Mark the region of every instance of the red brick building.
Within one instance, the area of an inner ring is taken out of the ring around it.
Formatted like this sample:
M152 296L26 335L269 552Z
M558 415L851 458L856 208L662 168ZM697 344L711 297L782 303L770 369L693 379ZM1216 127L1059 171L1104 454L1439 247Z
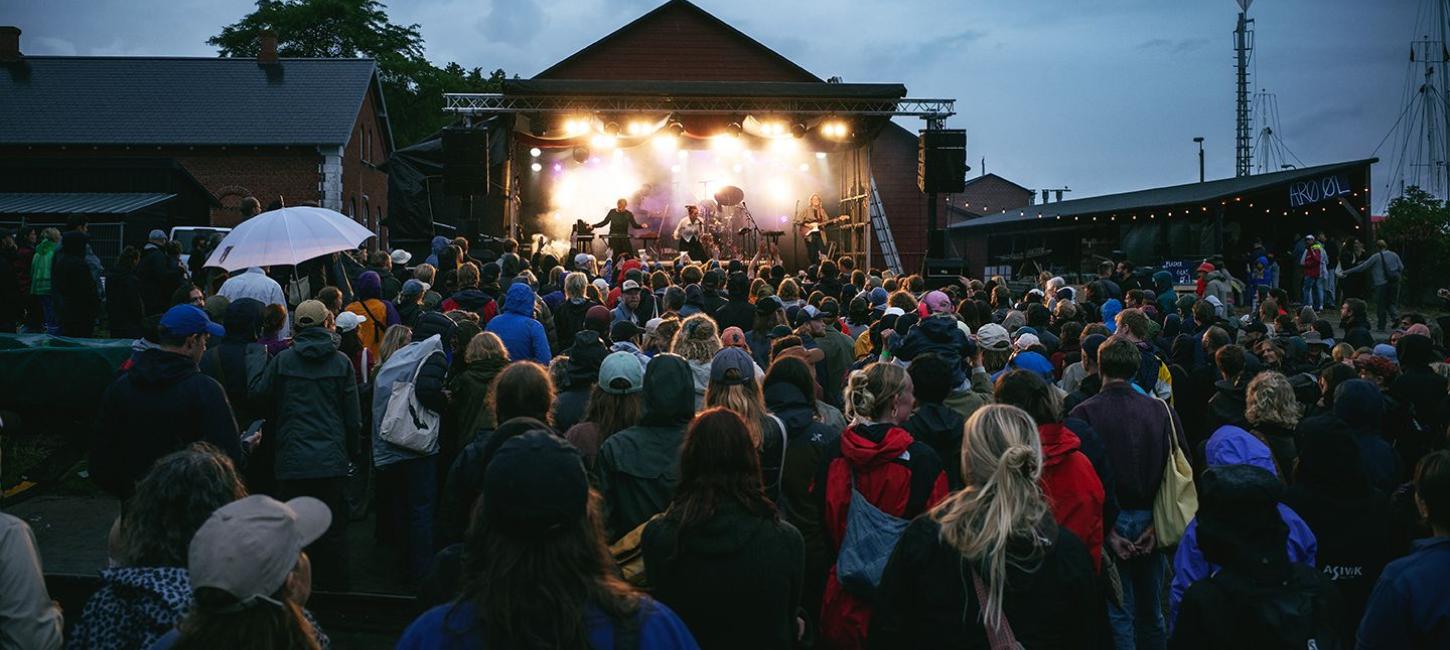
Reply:
M374 229L387 211L387 174L380 168L394 147L375 63L369 59L278 59L274 43L257 58L94 57L25 56L19 48L19 29L0 27L0 166L0 192L102 192L123 178L128 192L168 191L148 186L150 176L128 169L127 161L172 161L211 196L204 208L193 202L169 215L173 224L232 226L240 220L240 200L253 195L265 206L277 201L290 205L310 202L347 214ZM104 176L93 173L99 165L108 168ZM146 236L128 231L127 240Z
M672 0L539 73L533 79L542 81L633 82L779 82L835 86L688 1ZM917 134L893 122L886 122L867 146L870 158L869 177L873 178L904 269L918 270L926 250L926 196L917 189ZM873 265L883 266L879 239L871 236ZM945 196L940 211L945 226Z

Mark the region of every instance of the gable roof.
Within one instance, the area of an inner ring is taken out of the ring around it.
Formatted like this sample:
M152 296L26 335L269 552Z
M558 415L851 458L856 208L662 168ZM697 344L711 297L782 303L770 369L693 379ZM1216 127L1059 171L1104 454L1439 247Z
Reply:
M724 21L687 0L669 0L631 22L556 63L536 75L534 79L563 78L561 72L586 59L600 54L626 37L634 35L672 17L685 20L703 21L708 29L724 34L737 41L744 47L755 51L771 62L779 65L782 70L795 77L794 81L824 81L809 71Z
M1202 203L1230 198L1244 193L1262 190L1277 185L1332 173L1368 166L1378 161L1377 157L1284 171L1158 188L1029 206L1018 209L1012 209L948 226L951 230L963 230L1029 221L1037 219L1132 211L1152 207Z
M0 144L173 145L346 145L370 86L379 90L375 61L368 59L281 59L277 65L262 65L248 58L111 57L26 56L18 62L0 65ZM391 143L390 128L385 135Z
M969 178L965 181L964 186L969 188L975 184L986 181L988 179L993 179L1030 194L1035 192L1034 191L1019 184L1004 178L994 173L988 173L978 176Z

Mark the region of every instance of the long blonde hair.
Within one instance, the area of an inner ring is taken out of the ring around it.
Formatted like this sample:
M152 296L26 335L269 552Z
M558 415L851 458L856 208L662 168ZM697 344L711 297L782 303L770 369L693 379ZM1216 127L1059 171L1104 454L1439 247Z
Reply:
M878 420L891 410L896 399L906 389L907 373L902 367L889 363L872 363L850 375L846 389L846 416L854 421L865 421Z
M374 375L389 358L398 350L411 343L412 331L407 325L396 324L388 327L384 333L379 350L379 357L373 368Z
M928 513L939 524L941 540L962 554L971 567L983 577L987 587L987 596L980 609L984 625L1001 625L1003 597L1009 565L1030 572L1039 568L1046 547L1052 543L1052 531L1055 524L1038 482L1041 471L1041 446L1035 422L1024 410L1013 406L997 404L978 409L966 422L960 462L965 488L950 495Z

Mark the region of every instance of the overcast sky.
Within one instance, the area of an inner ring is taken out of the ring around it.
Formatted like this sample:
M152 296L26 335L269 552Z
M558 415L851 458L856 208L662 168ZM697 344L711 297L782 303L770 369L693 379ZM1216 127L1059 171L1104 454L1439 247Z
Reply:
M948 126L967 129L970 163L977 172L984 156L989 170L1029 187L1072 187L1071 198L1193 181L1197 175L1195 135L1206 136L1208 178L1233 175L1234 93L1232 34L1238 6L1230 0L1054 0L940 1L696 0L697 4L822 77L839 76L850 82L905 82L913 97L956 98L958 114ZM1257 20L1256 87L1276 94L1284 143L1306 166L1369 157L1399 116L1419 0L1260 0L1249 12ZM388 11L395 22L420 24L430 59L530 76L648 11L662 0L393 0ZM249 0L0 0L0 23L22 27L22 50L29 54L162 55L215 55L204 40L254 7ZM1384 195L1385 163L1374 168L1377 199Z

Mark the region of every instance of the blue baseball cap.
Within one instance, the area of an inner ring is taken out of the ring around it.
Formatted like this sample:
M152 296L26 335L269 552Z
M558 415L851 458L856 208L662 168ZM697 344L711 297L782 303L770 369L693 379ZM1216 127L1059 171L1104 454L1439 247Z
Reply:
M189 336L194 334L207 333L213 336L221 337L225 335L225 329L220 325L212 321L201 308L188 304L174 305L165 312L160 321L159 325L171 336Z

